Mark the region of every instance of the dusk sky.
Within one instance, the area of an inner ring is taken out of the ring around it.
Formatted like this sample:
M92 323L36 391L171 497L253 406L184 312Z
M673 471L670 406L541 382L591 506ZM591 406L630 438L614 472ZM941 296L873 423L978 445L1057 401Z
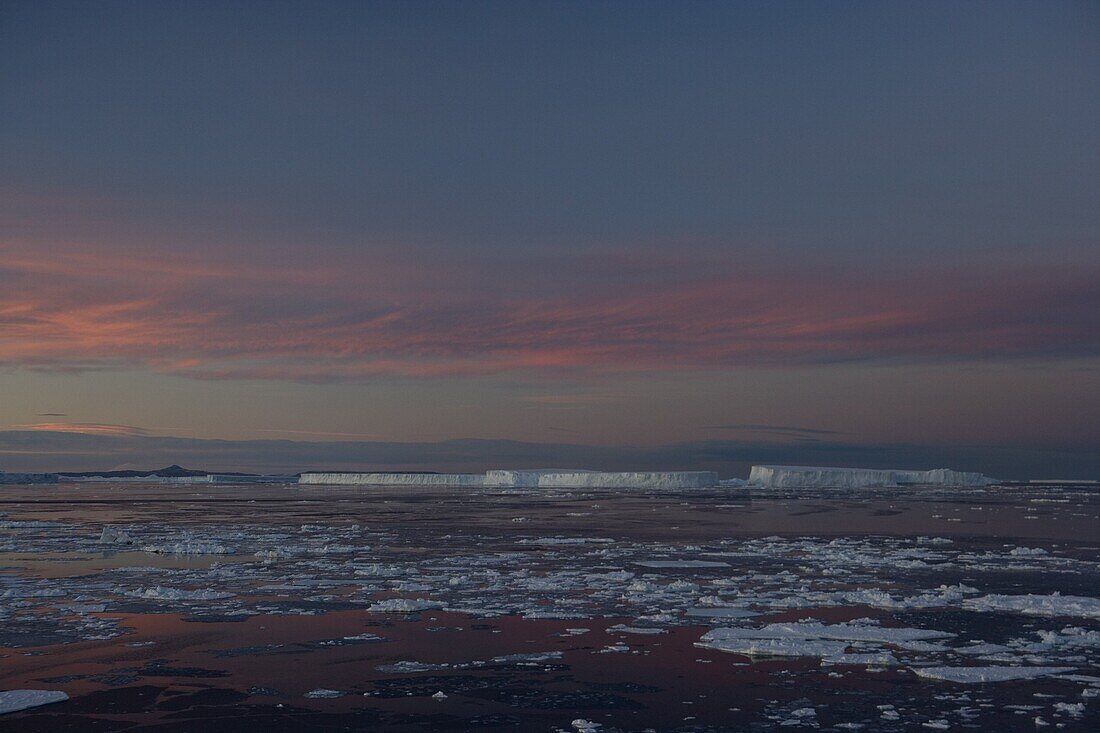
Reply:
M1013 477L1100 477L1100 4L1093 2L576 2L2 2L0 6L0 469L94 469L185 462L212 469L293 470L322 467L483 468L529 463L743 470L752 461L939 464ZM440 452L439 441L485 439L473 453ZM502 440L550 446L514 450Z

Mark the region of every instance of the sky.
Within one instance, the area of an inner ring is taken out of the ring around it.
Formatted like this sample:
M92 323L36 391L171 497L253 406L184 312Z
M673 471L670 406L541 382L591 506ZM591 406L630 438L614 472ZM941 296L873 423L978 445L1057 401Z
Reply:
M757 460L979 469L1007 477L1100 477L1100 15L1097 3L627 2L0 2L0 469L76 470L190 461L212 469L393 468L435 470L551 465L710 467L732 475Z

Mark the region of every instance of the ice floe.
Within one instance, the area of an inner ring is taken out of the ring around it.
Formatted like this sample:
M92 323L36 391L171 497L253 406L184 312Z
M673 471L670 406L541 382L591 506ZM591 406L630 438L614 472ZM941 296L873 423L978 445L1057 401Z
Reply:
M199 589L193 590L156 586L155 587L143 588L127 592L126 595L136 598L162 600L198 601L217 600L229 598L236 596L232 592L209 589Z
M1072 667L1063 667L987 666L983 667L969 666L932 666L914 668L914 672L920 677L964 684L975 684L1032 679L1060 674L1071 671Z
M127 532L121 529L109 526L104 526L99 539L100 544L119 545L133 545L134 541Z
M68 700L69 696L63 691L28 689L19 689L15 690L0 691L0 714L10 713Z
M371 604L367 609L372 612L391 613L412 613L427 610L444 608L445 604L441 602L421 598L415 599L394 598L378 601Z
M445 664L437 664L406 660L377 666L376 669L381 672L388 674L409 674L446 669L451 665Z
M976 611L1016 612L1028 615L1062 617L1100 618L1100 598L1073 596L1064 596L1057 592L1048 595L1015 595L993 594L965 600L962 605L968 609Z
M826 624L815 622L799 623L773 623L760 628L725 627L713 629L702 636L696 645L700 647L755 656L804 656L841 659L853 643L888 645L903 649L924 651L944 649L930 641L952 638L954 633L912 628L890 628L867 623L848 623Z

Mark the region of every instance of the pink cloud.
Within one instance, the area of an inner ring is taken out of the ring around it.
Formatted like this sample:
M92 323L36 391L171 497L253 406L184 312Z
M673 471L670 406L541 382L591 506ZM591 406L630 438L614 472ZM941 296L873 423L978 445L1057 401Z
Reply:
M0 244L0 364L20 368L69 370L137 367L207 379L273 379L325 381L383 376L432 377L511 373L588 375L755 365L787 365L858 360L969 359L1097 355L1100 271L1059 269L974 273L917 271L899 277L843 272L736 270L715 265L656 277L660 269L638 261L615 287L601 287L606 261L544 263L538 288L492 287L502 275L480 275L474 264L438 263L431 268L393 259L376 261L362 256L303 267L168 256L128 257L124 253L58 248L48 251Z
M89 435L97 435L121 437L131 437L148 435L149 431L143 428L125 425L90 423L40 423L11 426L17 430L75 433Z

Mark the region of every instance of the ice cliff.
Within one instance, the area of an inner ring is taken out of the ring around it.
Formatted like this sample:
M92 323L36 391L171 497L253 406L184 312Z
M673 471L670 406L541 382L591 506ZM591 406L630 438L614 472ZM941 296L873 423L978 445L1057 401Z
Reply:
M384 485L389 486L432 486L477 487L485 484L485 476L481 474L406 473L380 473L302 473L299 479L300 484Z
M581 488L682 489L714 487L718 484L717 473L707 471L689 472L602 472L577 469L527 469L523 470L492 470L482 474L384 473L303 473L300 479L300 484L345 484L368 485L524 488Z
M962 472L949 469L936 469L925 471L907 470L763 465L752 466L748 484L772 488L847 488L892 487L908 485L957 486L984 486L996 483L996 480L975 472Z

